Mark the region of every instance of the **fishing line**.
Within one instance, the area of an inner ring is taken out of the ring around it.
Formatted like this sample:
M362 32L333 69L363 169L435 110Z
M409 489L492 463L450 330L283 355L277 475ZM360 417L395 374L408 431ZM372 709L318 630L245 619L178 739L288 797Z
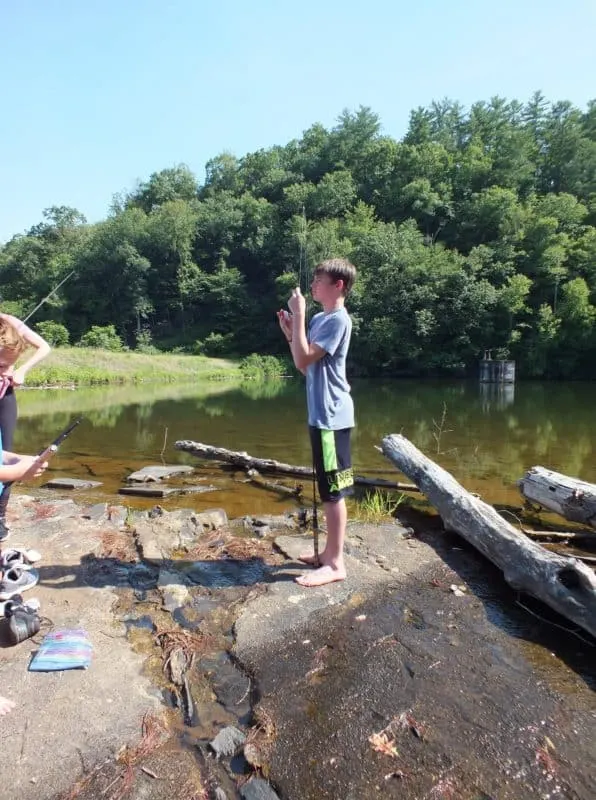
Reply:
M41 300L38 304L21 322L26 323L41 306L56 293L61 286L71 277L75 274L72 270L48 295Z
M310 277L308 265L307 242L307 234L308 226L304 204L302 208L301 231L299 238L299 279L298 284L302 293L305 298L306 308L306 322L308 330L309 305L309 289ZM315 456L313 450L312 469L312 487L313 499L312 514L313 536L315 567L319 565L319 532Z

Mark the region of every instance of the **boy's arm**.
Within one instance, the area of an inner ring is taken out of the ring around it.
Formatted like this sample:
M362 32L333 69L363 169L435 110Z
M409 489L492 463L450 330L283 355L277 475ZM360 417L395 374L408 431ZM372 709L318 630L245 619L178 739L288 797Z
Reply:
M307 341L305 326L305 319L304 315L294 314L293 319L293 331L290 346L295 365L304 375L308 366L324 357L326 351L318 345Z
M325 355L326 351L318 345L313 343L309 343L306 336L306 302L298 286L293 292L288 304L289 308L292 313L292 336L290 344L292 354L295 365L301 372L305 373L308 366L313 363L319 360Z
M297 363L296 364L296 359L293 352L292 347L293 338L288 340L287 339L290 350L290 352L293 358L296 368L304 375L306 375L306 367L299 367Z
M290 352L293 356L292 348L293 332L293 321L289 314L284 309L277 312L279 324L289 346ZM298 368L294 359L295 365L304 376L306 373L306 368Z
M327 354L334 355L344 336L346 329L345 324L335 318L328 318L317 328L316 341L307 342L304 314L300 322L300 314L294 316L294 323L291 347L296 366L300 369L305 369L311 364L321 359ZM295 320L298 315L298 321Z

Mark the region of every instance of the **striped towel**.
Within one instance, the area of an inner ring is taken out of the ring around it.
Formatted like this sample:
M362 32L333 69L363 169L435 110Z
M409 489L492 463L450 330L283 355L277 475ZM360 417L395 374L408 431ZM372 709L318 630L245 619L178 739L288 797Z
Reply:
M92 645L85 630L81 629L60 629L49 633L45 636L38 651L33 658L29 666L29 671L54 671L81 668L86 669L90 666L92 653Z

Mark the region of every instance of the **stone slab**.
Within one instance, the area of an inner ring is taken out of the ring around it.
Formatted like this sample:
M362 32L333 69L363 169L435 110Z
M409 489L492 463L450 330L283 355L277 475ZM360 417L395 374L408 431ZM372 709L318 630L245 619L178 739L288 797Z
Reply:
M130 474L127 478L128 481L141 483L158 481L177 475L193 473L194 469L191 465L150 465Z
M90 480L84 480L75 478L63 477L57 477L43 484L43 488L68 489L74 490L94 488L103 485L102 482Z
M367 593L394 580L394 576L371 559L359 560L347 555L345 559L348 576L346 580L315 588L305 588L295 583L294 578L310 569L299 562L287 564L276 572L274 580L269 584L267 593L259 596L245 605L235 624L236 639L234 652L243 664L252 666L262 650L271 647L272 643L282 641L307 622L313 614L334 605L359 605ZM291 559L297 559L298 554L312 549L312 536L278 536L275 541L276 546ZM325 538L320 537L320 549L324 547Z
M217 490L215 486L189 486L173 487L154 485L138 485L134 486L121 487L118 494L162 498L174 495L180 495L204 493Z

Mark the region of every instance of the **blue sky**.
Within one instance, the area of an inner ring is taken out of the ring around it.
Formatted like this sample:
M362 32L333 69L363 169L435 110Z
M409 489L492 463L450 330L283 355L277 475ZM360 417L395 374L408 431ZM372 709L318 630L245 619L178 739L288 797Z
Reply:
M399 139L404 134L411 109L447 97L466 105L498 95L525 101L539 88L549 100L568 99L583 108L596 94L595 0L503 0L499 3L474 0L402 2L398 0L305 0L301 2L165 0L0 0L0 242L38 222L45 206L74 205L93 222L105 216L114 193L127 190L159 169L186 162L202 181L206 160L227 149L237 155L299 137L314 121L332 127L343 108L369 106L381 116L384 132Z

